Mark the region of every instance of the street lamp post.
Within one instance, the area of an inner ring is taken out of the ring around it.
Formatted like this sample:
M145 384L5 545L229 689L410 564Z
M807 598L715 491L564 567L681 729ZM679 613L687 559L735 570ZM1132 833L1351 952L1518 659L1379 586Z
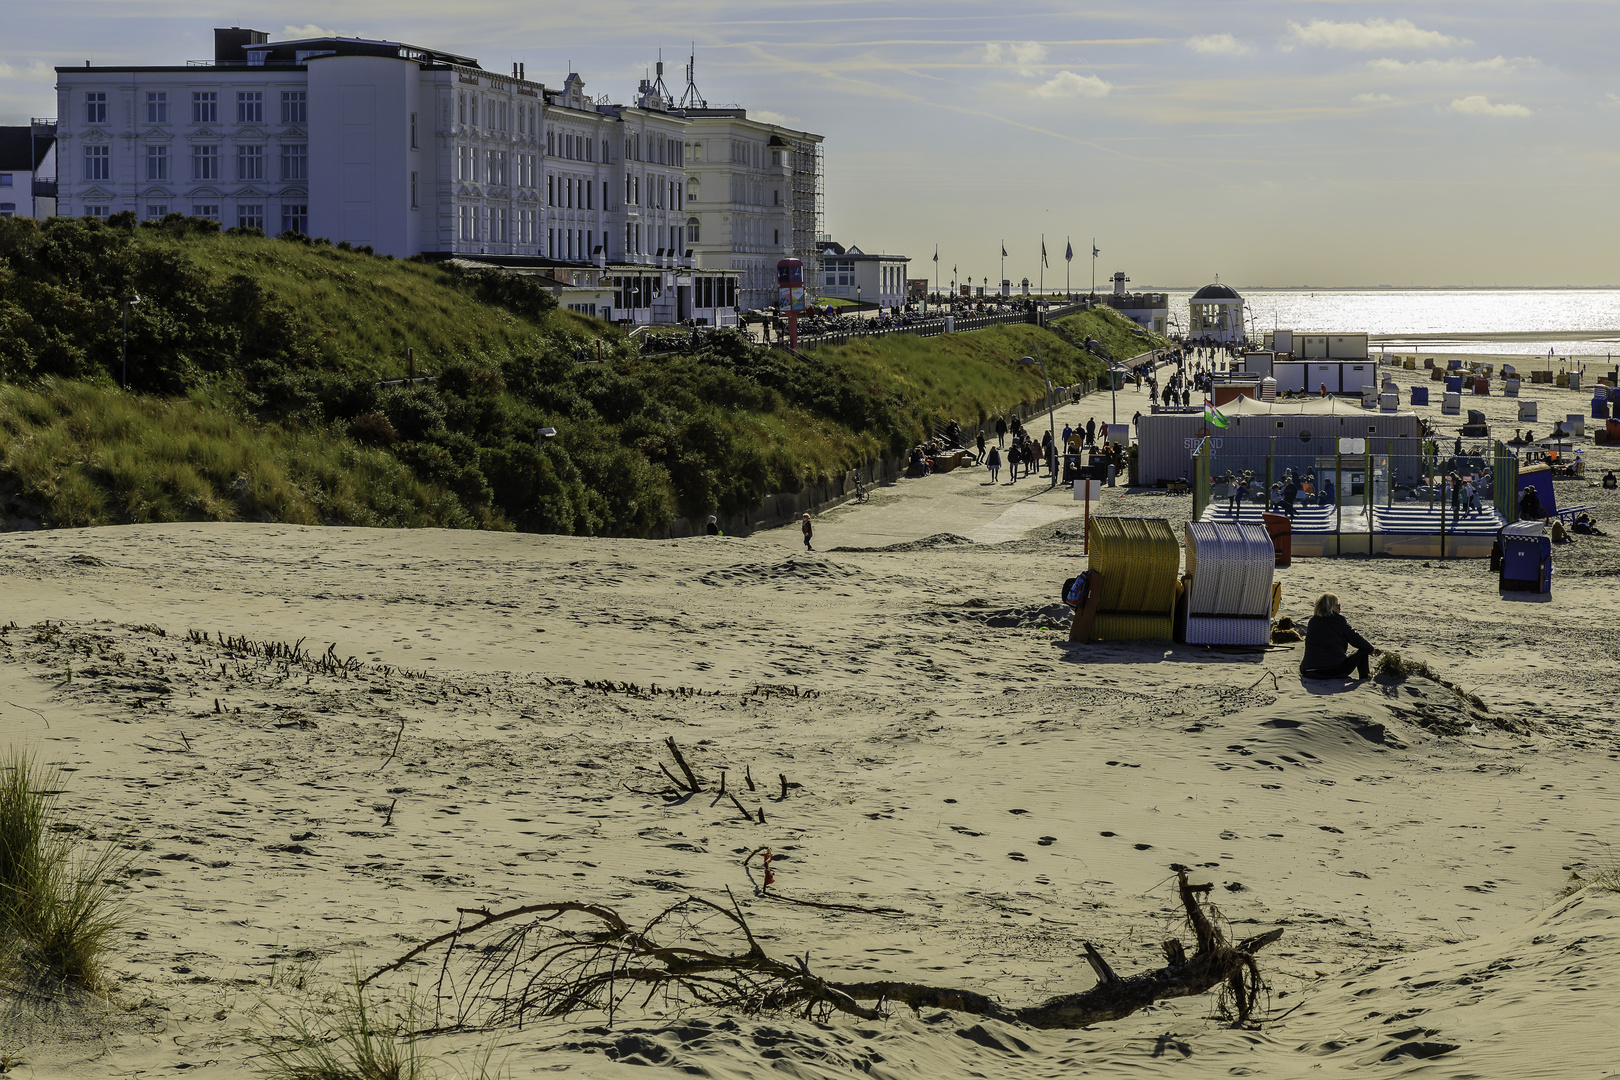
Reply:
M132 291L122 299L121 363L122 371L122 381L124 389L128 390L127 365L127 340L129 313L129 307L141 303L141 299L137 293Z
M1049 434L1054 455L1057 449L1054 421L1055 399L1052 385L1045 371L1043 362L1031 356L1020 357L1020 364L1036 365L1040 370L1046 390L1048 400ZM1057 473L1052 466L1054 462L1048 461L1051 485L1055 487Z

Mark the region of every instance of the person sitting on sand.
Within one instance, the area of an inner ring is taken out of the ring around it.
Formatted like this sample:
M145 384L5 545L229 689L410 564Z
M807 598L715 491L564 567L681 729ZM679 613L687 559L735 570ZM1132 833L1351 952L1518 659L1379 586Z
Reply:
M1345 677L1355 670L1361 680L1370 678L1370 657L1382 655L1381 650L1375 648L1353 629L1341 613L1336 594L1324 593L1318 599L1306 629L1305 649L1300 668L1301 678L1334 679ZM1354 645L1357 652L1347 656L1348 647Z
M1606 535L1596 524L1589 514L1581 513L1575 520L1572 526L1572 531L1582 535L1601 536Z
M1604 475L1602 482L1602 488L1609 490L1615 490L1620 487L1620 479L1617 479L1616 474L1612 469Z
M718 525L717 516L709 514L706 529L706 535L713 536L718 536L723 535L722 531Z

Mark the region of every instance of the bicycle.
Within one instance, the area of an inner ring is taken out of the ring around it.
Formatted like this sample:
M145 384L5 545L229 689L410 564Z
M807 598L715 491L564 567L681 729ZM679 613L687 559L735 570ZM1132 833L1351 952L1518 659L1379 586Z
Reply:
M860 475L857 472L854 476L855 491L854 498L855 502L865 504L869 499L869 491L862 482Z

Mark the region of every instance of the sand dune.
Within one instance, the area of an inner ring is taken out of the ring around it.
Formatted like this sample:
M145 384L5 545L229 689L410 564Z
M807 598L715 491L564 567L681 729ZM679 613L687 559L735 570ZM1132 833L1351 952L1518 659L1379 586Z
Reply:
M1221 1023L1210 999L1179 1000L1086 1032L1041 1032L931 1009L878 1022L657 1013L435 1039L452 1064L492 1042L511 1075L646 1076L645 1065L721 1077L1137 1075L1162 1071L1289 1077L1367 1069L1451 1076L1601 1075L1620 1047L1611 1019L1620 897L1587 892L1556 900L1571 870L1605 866L1620 817L1612 710L1615 539L1564 548L1551 601L1508 605L1482 564L1306 559L1279 573L1289 615L1329 588L1374 642L1423 658L1481 698L1483 709L1422 678L1399 685L1302 684L1295 650L1236 656L1162 642L1071 646L1059 626L1058 584L1082 564L1073 500L1038 481L984 488L982 472L962 471L879 491L871 504L823 514L811 553L792 529L740 539L657 542L248 525L177 525L0 536L0 722L9 736L70 770L66 799L81 822L143 848L124 896L135 933L114 951L115 1006L80 1003L51 1017L4 1014L0 1050L22 1056L21 1076L241 1075L257 1052L247 1037L311 987L386 961L451 926L458 908L588 898L645 918L677 896L737 894L766 947L843 978L905 978L978 989L1019 1005L1092 985L1080 942L1093 941L1121 973L1161 965L1160 940L1179 932L1175 870L1209 883L1234 936L1285 928L1261 959L1271 990L1266 1020L1241 1031ZM899 909L898 916L819 910L751 897L741 856L766 843L778 853L779 892L825 903ZM671 735L711 790L679 801L656 797ZM1100 512L1184 518L1186 498L1110 490ZM762 825L714 795L721 773ZM973 543L974 531L1015 520L1005 543ZM261 646L304 640L297 659Z

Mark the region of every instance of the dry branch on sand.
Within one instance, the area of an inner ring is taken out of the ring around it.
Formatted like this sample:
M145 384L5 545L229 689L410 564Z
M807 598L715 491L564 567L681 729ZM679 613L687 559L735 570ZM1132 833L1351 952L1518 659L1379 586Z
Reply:
M1089 990L1024 1007L1006 1007L977 991L900 981L845 983L812 972L808 954L783 961L765 953L733 897L727 906L691 896L667 908L639 929L610 907L569 901L526 905L504 911L458 908L462 918L478 918L424 943L367 977L368 983L442 948L437 995L452 1016L439 1030L507 1025L590 1012L606 1013L610 1021L627 1006L643 1006L661 995L667 1006L761 1012L796 1010L813 1017L839 1012L877 1020L888 1002L968 1013L1041 1028L1079 1028L1122 1018L1160 1000L1225 989L1237 1021L1249 1019L1263 985L1253 954L1282 936L1279 929L1230 945L1201 902L1211 886L1192 886L1181 872L1178 889L1196 945L1191 957L1178 939L1165 941L1166 967L1119 977L1089 942L1084 949L1099 981Z

